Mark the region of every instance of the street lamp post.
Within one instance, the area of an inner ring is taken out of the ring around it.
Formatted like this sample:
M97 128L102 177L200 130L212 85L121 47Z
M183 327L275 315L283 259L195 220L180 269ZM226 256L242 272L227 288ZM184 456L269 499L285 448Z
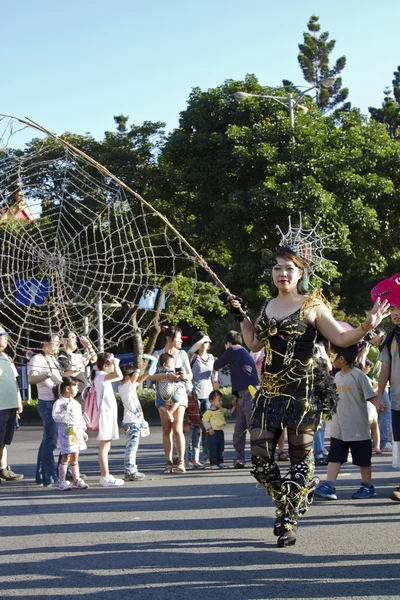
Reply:
M308 111L308 108L300 103L301 99L309 92L321 86L328 88L333 86L336 80L334 77L328 77L320 82L319 85L312 86L303 91L296 99L292 92L286 92L285 89L286 98L282 96L252 94L245 92L239 91L234 94L235 99L240 102L249 98L262 98L271 99L284 106L288 110L290 119L291 127L294 128L295 121L294 114L294 108L297 107L306 115Z

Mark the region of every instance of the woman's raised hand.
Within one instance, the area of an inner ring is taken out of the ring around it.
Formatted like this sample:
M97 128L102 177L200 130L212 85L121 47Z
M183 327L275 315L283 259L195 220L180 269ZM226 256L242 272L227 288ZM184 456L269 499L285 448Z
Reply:
M370 312L369 312L363 325L365 329L372 330L376 328L380 324L383 319L387 318L390 314L390 305L387 300L382 300L378 298Z

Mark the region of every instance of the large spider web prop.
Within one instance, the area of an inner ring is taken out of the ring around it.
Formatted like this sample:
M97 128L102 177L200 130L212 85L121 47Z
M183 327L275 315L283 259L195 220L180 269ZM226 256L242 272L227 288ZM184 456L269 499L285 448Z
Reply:
M326 249L335 249L330 243L335 235L334 233L326 235L319 235L317 230L321 219L319 219L313 228L307 229L303 227L302 216L299 212L299 223L298 227L292 226L291 217L288 218L288 229L285 234L277 224L277 228L282 236L278 246L289 248L304 260L308 264L310 275L313 275L325 283L330 283L323 279L318 273L323 272L327 264L336 264L336 261L329 260L323 254Z
M11 347L19 354L38 345L39 334L51 331L57 334L66 327L81 333L87 332L97 346L103 329L96 318L99 299L103 306L104 347L116 346L132 335L132 314L143 334L153 325L156 312L160 323L169 319L168 308L177 278L184 276L194 295L197 281L197 259L189 252L178 235L148 205L141 202L110 177L88 161L76 151L51 135L24 151L14 151L16 133L30 124L22 120L2 117L0 121L1 146L0 153L0 234L1 256L0 293L0 324L15 335L10 336Z

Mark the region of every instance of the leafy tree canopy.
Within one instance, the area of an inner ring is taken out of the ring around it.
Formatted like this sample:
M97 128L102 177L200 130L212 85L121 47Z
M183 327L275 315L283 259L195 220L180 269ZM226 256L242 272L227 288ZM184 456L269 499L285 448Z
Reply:
M269 276L264 274L268 266L268 257L279 241L276 223L284 230L289 214L294 218L300 210L307 225L312 225L320 217L320 232L328 234L334 232L337 250L328 254L339 263L330 267L324 275L334 281L325 293L340 296L340 308L356 315L370 305L369 291L391 262L399 257L400 222L397 208L399 200L399 147L387 135L384 127L375 122L370 123L356 111L343 112L339 123L335 117L324 118L313 103L308 100L309 114L297 113L294 137L286 108L269 99L249 99L239 105L233 96L237 89L255 94L271 94L271 88L261 87L254 75L248 75L244 82L228 80L220 86L206 91L194 88L189 98L187 109L181 114L180 125L168 138L160 160L166 186L162 191L164 202L170 201L177 226L184 227L191 242L214 266L216 271L233 292L247 297L255 308L260 306L260 298L268 294Z

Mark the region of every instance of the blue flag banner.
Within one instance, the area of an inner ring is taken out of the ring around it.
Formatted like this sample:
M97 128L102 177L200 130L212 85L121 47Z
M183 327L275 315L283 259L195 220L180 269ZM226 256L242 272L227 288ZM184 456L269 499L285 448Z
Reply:
M15 299L16 304L28 306L33 305L42 305L47 303L48 301L50 289L49 282L44 280L29 279L31 280L16 280L15 283L16 284Z

